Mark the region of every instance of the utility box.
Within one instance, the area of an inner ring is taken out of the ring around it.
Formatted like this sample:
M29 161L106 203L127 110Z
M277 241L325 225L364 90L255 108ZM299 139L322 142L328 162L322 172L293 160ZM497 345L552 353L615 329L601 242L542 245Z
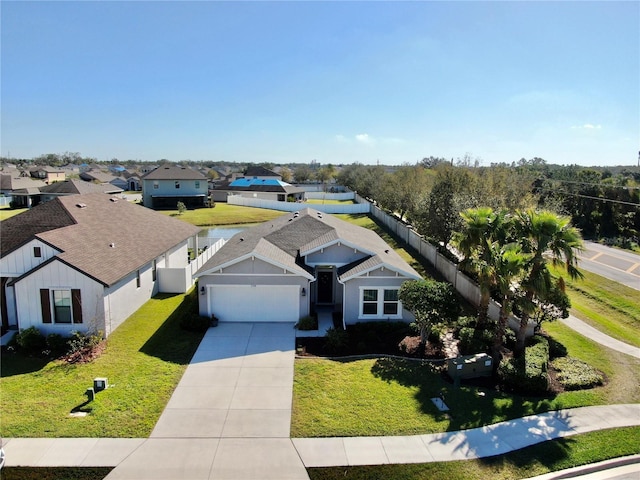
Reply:
M97 392L107 389L108 385L107 378L94 378L93 383L93 387L96 393Z
M467 379L487 376L491 376L493 372L493 360L491 356L485 353L463 356L446 360L448 369L447 369L449 376L455 380L458 379Z

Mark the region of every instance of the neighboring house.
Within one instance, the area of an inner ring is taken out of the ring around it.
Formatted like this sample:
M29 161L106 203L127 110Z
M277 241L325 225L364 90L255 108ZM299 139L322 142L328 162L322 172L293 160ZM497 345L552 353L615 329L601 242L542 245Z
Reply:
M46 186L44 181L28 177L15 177L9 174L0 174L0 193L5 196L10 197L13 208L30 208L40 202L40 188Z
M131 191L142 191L142 184L139 172L129 170L125 170L122 174L122 177L126 179L127 183L127 187L126 190Z
M157 168L142 177L143 205L154 209L175 209L178 202L183 202L187 207L192 208L202 207L206 205L208 200L208 185L207 178L199 172L187 167L176 165L165 165Z
M261 166L248 167L243 176L246 178L251 179L277 180L282 180L282 176L275 172Z
M275 179L239 178L229 183L217 186L212 193L215 201L226 201L226 197L230 195L239 195L244 197L261 199L265 200L301 202L305 200L305 190L282 181Z
M281 322L294 322L311 313L313 308L325 307L341 313L344 325L373 320L393 320L412 321L412 315L403 308L398 298L399 288L405 280L421 279L420 275L374 232L311 209L305 209L299 212L288 214L236 234L206 263L196 272L199 288L199 312L205 316L216 315L221 321L238 322L248 321Z
M94 193L116 194L124 192L122 189L108 183L102 184L98 184L77 179L72 179L61 182L57 182L40 188L40 201L44 203L60 196Z
M119 176L115 176L110 173L100 171L92 170L87 172L83 172L79 175L81 179L85 181L90 182L105 184L110 184L114 186L123 190L127 190L128 183L126 179Z
M59 197L1 222L0 243L0 304L3 329L36 327L45 334L58 333L66 335L73 331L89 332L100 331L107 336L157 292L185 292L193 283L188 262L188 240L198 234L199 228L181 221L102 193ZM135 225L135 229L122 227Z
M47 166L39 166L31 168L29 171L32 177L42 180L47 184L49 184L60 181L64 181L66 178L66 174L64 170L60 168L56 168Z

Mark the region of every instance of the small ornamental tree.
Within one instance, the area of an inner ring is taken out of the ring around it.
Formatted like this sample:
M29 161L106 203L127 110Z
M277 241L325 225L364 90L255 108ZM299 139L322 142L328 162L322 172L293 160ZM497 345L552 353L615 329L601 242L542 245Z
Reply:
M451 284L432 280L422 280L418 281L407 281L402 284L399 293L399 298L404 308L412 312L415 318L415 326L419 332L421 344L425 344L433 326L439 323L452 323L456 321L460 312L460 304Z
M177 211L178 215L182 215L186 210L186 206L183 202L179 201L177 203Z

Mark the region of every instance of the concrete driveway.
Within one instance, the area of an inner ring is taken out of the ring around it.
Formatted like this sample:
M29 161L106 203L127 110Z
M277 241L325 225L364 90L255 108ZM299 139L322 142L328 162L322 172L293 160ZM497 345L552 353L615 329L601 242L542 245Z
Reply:
M109 474L107 479L203 479L215 478L234 479L260 478L265 479L309 479L306 470L289 437L290 430L294 359L295 355L295 331L292 323L222 323L207 332L149 439Z

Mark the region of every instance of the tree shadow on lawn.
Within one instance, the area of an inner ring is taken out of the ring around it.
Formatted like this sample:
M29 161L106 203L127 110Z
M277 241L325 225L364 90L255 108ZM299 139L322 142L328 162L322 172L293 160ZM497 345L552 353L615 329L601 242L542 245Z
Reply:
M9 352L3 347L0 361L1 377L4 378L17 375L32 373L40 370L53 360L50 358L45 358L29 356L19 352Z
M480 382L475 385L463 384L457 389L442 373L437 371L434 365L417 361L392 358L380 358L374 364L371 369L373 375L388 382L394 381L405 386L418 388L416 398L423 413L432 416L437 420L449 420L448 432L479 427L491 424L504 419L520 418L535 412L545 412L554 408L553 397L524 397L517 395L510 395L499 391L489 382ZM443 413L436 407L431 399L441 397L450 410Z
M203 332L198 333L185 330L180 327L180 323L181 319L189 315L196 314L198 310L197 293L195 289L187 295L186 295L180 305L173 311L156 331L145 343L140 349L140 352L160 359L164 361L185 365L189 363L205 333ZM175 296L174 294L159 294L153 298L160 299L169 298Z

